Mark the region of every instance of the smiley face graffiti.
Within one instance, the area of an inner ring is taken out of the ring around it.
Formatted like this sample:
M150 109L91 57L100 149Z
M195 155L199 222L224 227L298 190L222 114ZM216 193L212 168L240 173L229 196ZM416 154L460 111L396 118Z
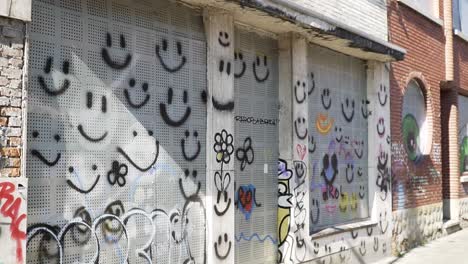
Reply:
M53 90L49 88L43 76L38 76L38 79L40 87L48 94L52 96L57 96L62 94L70 87L71 83L69 79L65 77L63 83L59 89L58 90L55 86ZM49 57L46 62L46 65L44 69L44 74L49 75L51 71L51 69L53 62L53 58ZM63 61L62 70L63 73L66 77L69 73L69 71L70 65L68 61Z
M387 102L387 97L388 97L387 93L386 89L387 90L386 86L382 85L380 85L380 88L378 92L378 99L381 106L385 106Z
M130 92L129 90L135 87L136 82L133 78L129 80L129 85L130 89L124 89L124 95L126 99L128 104L133 108L137 109L141 108L147 104L150 98L150 96L148 92L148 83L146 82L142 83L141 88L141 89L145 95L145 99L142 101L138 103L134 103L131 98L130 96Z
M317 224L319 220L320 216L320 208L319 201L316 199L312 199L312 204L310 212L310 219L313 224ZM314 214L314 210L315 212L315 217Z
M167 125L174 127L178 127L182 125L186 122L189 117L191 113L191 107L189 106L188 105L185 109L184 115L178 120L174 120L173 118L169 116L168 111L168 106L170 106L173 102L173 89L169 86L168 92L168 96L167 105L164 103L160 103L160 113L162 118ZM187 105L188 99L188 94L186 90L184 90L183 93L183 101L184 105Z
M294 86L295 96L296 101L298 104L302 104L307 98L307 96L306 85L304 81L300 82L302 81L297 80L297 81ZM298 88L299 88L303 91L302 92L298 92Z
M87 140L91 142L96 143L103 141L107 136L109 132L105 131L101 136L95 137L91 137L85 130L82 124L79 124L77 128L78 128L79 133ZM86 97L87 100L86 105L88 109L94 108L93 107L93 93L91 92L87 92ZM101 97L101 111L104 115L107 111L107 99L105 95Z
M347 98L346 98L345 102L345 106L342 101L341 106L342 114L345 120L349 123L353 120L355 112L355 103L354 99L350 100Z
M229 256L232 244L228 237L227 233L225 233L224 236L220 235L218 237L218 241L214 243L214 245L215 253L218 259L223 260L227 258ZM221 253L221 249L225 249L224 250L225 253ZM223 240L224 237L224 242Z
M61 153L57 153L56 158L51 161L48 160L40 151L36 149L32 149L31 152L32 155L36 157L42 162L48 166L51 167L55 166L59 161L61 157ZM39 132L34 130L32 134L33 138L37 138L39 136ZM57 134L53 137L57 144L60 140L61 139L59 135Z
M368 106L370 103L370 101L366 99L367 100L362 100L361 107L361 112L364 119L366 119L371 115L371 111L368 110Z
M314 74L312 71L310 74L311 81L309 86L308 95L310 96L312 94L315 89L315 81Z
M256 59L253 63L253 73L255 78L257 82L261 83L266 81L268 79L269 75L269 70L267 64L267 56L263 56L263 67L266 69L263 77L259 77L258 72L259 70L256 68L261 68L261 62L260 55L259 57L257 54Z
M325 110L329 110L331 108L332 100L330 94L330 89L326 88L325 87L322 91L321 98L322 106L323 106Z
M135 161L135 158L130 157L130 156L123 148L119 147L116 148L117 152L121 154L130 164L138 170L142 172L145 172L149 170L153 167L157 160L159 155L159 141L154 140L152 137L152 141L153 139L155 143L154 152L153 150L152 155L154 155L154 159L153 160L149 165L145 166L138 165ZM149 130L148 134L151 138L153 134L153 132ZM137 133L135 131L134 133L134 137L137 137Z
M217 189L217 196L216 203L214 206L215 213L219 216L223 216L229 209L231 204L231 198L229 198L228 192L228 188L231 182L231 180L230 173L226 172L227 173L222 173L216 170L215 175L215 185ZM225 204L224 209L219 209L221 208L220 204ZM224 174L224 177L222 177L222 174ZM223 198L223 200L220 199Z
M220 31L219 33L218 42L221 46L225 47L229 47L230 45L230 41L229 34L226 32Z
M324 179L326 183L328 186L332 186L337 175L339 171L338 168L338 162L336 154L333 153L331 156L327 154L324 155L323 160L323 165L321 175Z
M363 157L364 153L364 140L358 141L360 140L355 140L354 142L353 140L354 152L354 153L358 159L361 159Z
M302 140L306 139L308 134L308 130L306 126L307 126L305 118L298 117L294 122L295 132L297 137Z
M335 139L337 143L341 143L342 139L343 141L343 137L342 128L341 127L335 126Z
M331 116L330 118L326 113L318 113L317 115L315 125L316 123L316 128L319 133L323 135L327 135L333 126L334 122L334 120Z
M383 118L381 116L381 119L380 117L376 126L378 135L382 138L383 136L384 138L385 132L385 122Z
M88 189L84 189L79 187L76 185L69 179L66 181L70 188L71 188L80 193L85 194L86 194L90 192L94 189L98 182L101 176L98 174L94 182ZM68 170L69 170L69 173L75 176L76 179L77 177L80 184L81 185L82 185L81 178L78 173L73 166L70 166ZM91 166L93 172L97 170L97 166L95 164Z
M106 64L110 67L117 70L121 70L124 69L129 66L130 62L131 62L132 58L131 54L127 54L124 61L120 63L113 60L109 54L108 48L112 48L112 37L110 33L106 33L106 44L107 48L102 48L101 53L103 59ZM125 38L121 33L120 38L120 46L121 50L126 48L126 43Z
M156 55L160 63L165 70L170 73L174 73L177 72L183 68L187 61L186 57L182 53L182 45L180 41L177 41L176 44L177 54L180 59L180 63L177 65L173 66L169 66L164 60L164 59L161 54L161 48L159 44L156 45ZM168 49L168 42L166 39L162 39L162 51L167 53Z
M196 145L197 147L195 153L191 155L188 155L186 151L186 139L188 139L190 135L190 133L187 129L185 133L185 138L181 139L181 147L183 156L185 160L189 161L193 161L197 158L200 153L201 149L201 144L199 140L198 139ZM195 140L196 139L198 138L198 133L195 129L193 132L193 136Z
M246 70L246 64L244 60L243 59L243 55L241 51L234 53L234 58L236 65L237 66L240 62L241 68L240 72L234 72L234 77L237 78L241 78L244 74Z
M316 142L314 138L314 136L310 135L308 136L309 146L308 151L311 155L312 154L315 152L317 146Z

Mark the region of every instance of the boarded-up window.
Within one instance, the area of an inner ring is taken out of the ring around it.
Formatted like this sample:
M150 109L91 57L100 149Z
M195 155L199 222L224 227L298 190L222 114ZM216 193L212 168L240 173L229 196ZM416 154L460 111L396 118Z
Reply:
M368 103L366 93L366 74L364 61L360 60L322 48L314 46L309 48L309 56L310 86L308 90L309 98L309 173L311 182L310 189L310 206L311 212L310 219L311 233L326 227L349 222L368 217L368 154L367 119L370 113L367 109Z

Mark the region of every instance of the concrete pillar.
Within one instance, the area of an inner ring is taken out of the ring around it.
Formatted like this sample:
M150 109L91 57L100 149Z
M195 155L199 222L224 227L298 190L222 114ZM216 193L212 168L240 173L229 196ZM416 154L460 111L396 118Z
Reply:
M234 183L235 179L234 170L234 107L234 26L232 17L220 10L207 9L204 13L204 21L207 40L207 84L208 88L207 95L207 140L206 201L207 223L206 241L207 263L234 263L235 247Z

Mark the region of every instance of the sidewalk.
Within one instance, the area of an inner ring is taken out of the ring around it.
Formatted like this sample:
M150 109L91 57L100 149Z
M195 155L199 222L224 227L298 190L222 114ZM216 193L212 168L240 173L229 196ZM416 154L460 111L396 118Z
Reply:
M465 229L427 244L414 249L393 263L398 264L448 264L464 264L468 263L468 229Z

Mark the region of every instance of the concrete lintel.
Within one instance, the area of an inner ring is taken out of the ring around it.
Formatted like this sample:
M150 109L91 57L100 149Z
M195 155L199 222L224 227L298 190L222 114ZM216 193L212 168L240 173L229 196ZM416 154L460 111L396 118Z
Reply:
M30 20L31 22L31 4L32 6L31 0L1 0L0 3L0 16L17 19L29 22Z

